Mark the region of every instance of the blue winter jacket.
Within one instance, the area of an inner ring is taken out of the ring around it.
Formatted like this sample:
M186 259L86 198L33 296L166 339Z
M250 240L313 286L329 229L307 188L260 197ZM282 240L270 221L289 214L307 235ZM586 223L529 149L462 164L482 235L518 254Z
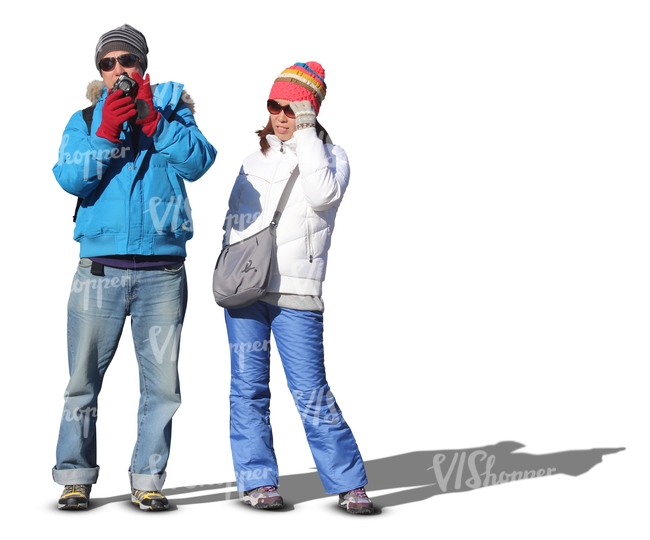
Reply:
M63 190L83 199L77 215L74 237L80 244L80 256L141 255L186 256L185 244L193 235L191 212L183 180L192 181L199 179L212 165L217 153L195 124L192 101L179 83L169 82L156 85L154 89L154 105L162 114L152 138L140 133L136 139L132 126L126 122L118 144L95 135L102 119L102 112L107 90L99 80L89 84L88 97L95 104L90 133L81 110L74 114L65 128L57 162L52 171Z

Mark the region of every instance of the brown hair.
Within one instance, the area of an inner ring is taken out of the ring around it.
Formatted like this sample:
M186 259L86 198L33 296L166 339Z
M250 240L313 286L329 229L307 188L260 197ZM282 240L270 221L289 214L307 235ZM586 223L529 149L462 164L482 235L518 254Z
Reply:
M256 133L260 139L260 147L263 154L266 155L270 147L268 142L266 136L274 133L270 116L267 125L262 129L256 131ZM319 139L325 144L333 144L330 136L325 128L316 119L316 132Z

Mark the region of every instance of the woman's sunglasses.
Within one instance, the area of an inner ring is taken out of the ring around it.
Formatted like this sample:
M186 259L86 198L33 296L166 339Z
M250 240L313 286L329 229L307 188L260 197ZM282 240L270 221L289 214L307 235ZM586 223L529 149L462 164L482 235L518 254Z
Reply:
M110 71L114 69L116 65L116 62L119 62L122 67L129 68L135 66L139 59L136 55L132 54L124 54L117 57L106 57L99 61L99 66L102 71Z
M282 106L274 100L269 99L267 102L267 108L270 114L275 115L281 114L279 113L283 111L287 118L295 119L295 114L291 108L290 105Z

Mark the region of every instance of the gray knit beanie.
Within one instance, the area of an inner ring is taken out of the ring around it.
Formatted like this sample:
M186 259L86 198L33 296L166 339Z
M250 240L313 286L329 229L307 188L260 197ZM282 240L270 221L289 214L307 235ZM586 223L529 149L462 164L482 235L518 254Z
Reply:
M143 73L146 71L148 63L147 60L148 48L145 36L140 32L128 24L123 25L110 31L101 36L96 47L95 60L95 65L101 73L99 62L109 52L122 50L134 54L138 56Z

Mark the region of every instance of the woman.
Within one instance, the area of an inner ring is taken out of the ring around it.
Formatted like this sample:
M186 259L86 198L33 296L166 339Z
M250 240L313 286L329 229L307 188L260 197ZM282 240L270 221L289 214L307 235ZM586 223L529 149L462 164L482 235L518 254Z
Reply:
M233 243L253 235L269 224L292 171L298 165L300 174L293 186L277 230L277 264L267 294L250 306L225 311L231 354L231 445L238 488L243 494L242 501L255 508L268 509L283 507L282 497L277 493L278 469L273 444L269 407L270 338L273 333L293 397L302 418L308 441L322 482L327 493L339 495L339 506L354 514L371 514L375 508L363 489L367 482L364 465L354 437L334 399L325 376L323 341L323 306L321 292L335 217L348 183L349 165L344 149L332 144L316 119L326 91L323 66L315 62L295 64L282 72L272 86L267 105L270 116L265 128L257 132L260 138L260 150L246 158L233 188L225 223L225 244Z

